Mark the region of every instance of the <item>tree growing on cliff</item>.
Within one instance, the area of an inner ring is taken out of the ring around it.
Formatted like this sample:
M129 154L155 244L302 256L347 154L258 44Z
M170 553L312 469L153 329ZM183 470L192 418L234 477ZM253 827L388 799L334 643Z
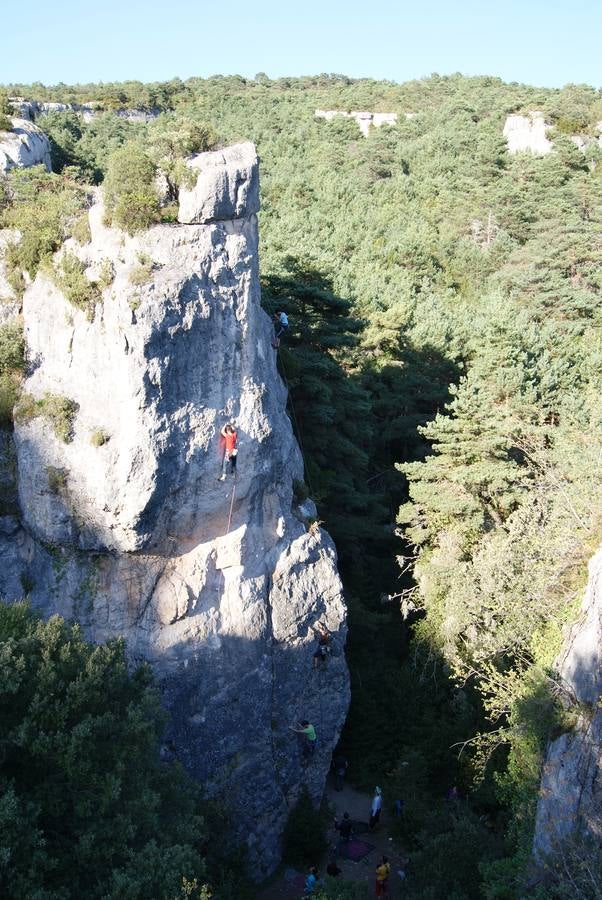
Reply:
M105 212L108 223L120 227L130 235L149 226L157 221L159 212L159 199L155 185L156 167L152 160L136 142L129 142L111 154L104 183Z
M7 94L3 91L0 91L0 132L12 130L12 122L10 117L12 116L14 112L8 100Z
M207 834L199 809L199 790L179 768L161 763L156 747L164 719L148 667L140 667L130 675L121 640L94 647L84 642L77 626L68 627L57 615L47 622L36 621L23 604L0 606L0 716L2 727L0 742L0 893L5 898L48 897L177 897L183 878L203 880L204 866L199 849Z
M218 139L217 133L212 126L186 118L168 114L160 117L148 127L148 151L166 182L168 190L168 201L173 202L177 201L179 188L192 173L186 166L185 157L204 151L211 150L217 145Z

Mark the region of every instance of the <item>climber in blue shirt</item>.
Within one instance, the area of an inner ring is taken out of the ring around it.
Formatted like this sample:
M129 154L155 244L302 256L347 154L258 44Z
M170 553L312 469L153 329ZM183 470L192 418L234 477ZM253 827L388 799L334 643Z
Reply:
M275 326L275 336L271 346L277 349L280 345L280 339L289 327L288 317L284 311L279 311L274 314Z

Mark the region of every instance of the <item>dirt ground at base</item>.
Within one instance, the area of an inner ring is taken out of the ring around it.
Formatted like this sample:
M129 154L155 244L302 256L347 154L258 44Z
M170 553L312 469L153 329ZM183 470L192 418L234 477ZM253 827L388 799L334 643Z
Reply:
M383 809L379 823L371 833L368 829L368 822L372 796L345 784L340 792L335 790L333 780L329 777L325 797L339 819L346 811L354 822L365 824L365 831L361 827L357 837L374 847L361 861L356 862L338 857L336 862L342 871L339 878L365 884L365 898L373 897L375 893L375 870L383 854L388 857L391 867L388 895L391 899L404 896L404 883L397 873L402 867L402 861L405 855L402 847L397 846L389 833L388 824L389 820ZM293 880L291 870L284 867L258 891L259 900L296 900L304 895L304 883L307 871L299 871L299 876ZM318 862L319 877L323 878L330 857L328 853ZM338 834L332 826L328 834L329 845L336 846Z

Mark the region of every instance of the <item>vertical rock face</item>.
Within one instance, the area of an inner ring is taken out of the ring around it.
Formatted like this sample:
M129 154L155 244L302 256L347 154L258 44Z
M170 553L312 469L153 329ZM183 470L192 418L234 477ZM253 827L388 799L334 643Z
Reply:
M9 132L0 132L0 172L5 172L16 167L28 167L43 164L47 170L51 172L50 146L47 136L36 126L31 122L22 119L12 119L13 130Z
M539 111L533 111L526 115L512 115L507 117L503 130L503 134L506 139L509 152L513 154L521 152L530 152L536 155L546 155L552 151L553 145L547 136L547 130L552 126L545 122L544 114Z
M0 532L0 547L5 563L0 574L0 593L9 600L19 597L27 584L34 607L80 620L91 640L125 634L132 659L152 662L171 716L163 753L179 758L229 808L256 872L267 875L279 861L279 840L286 817L304 784L318 801L348 705L348 675L343 653L346 632L345 613L334 546L326 533L311 525L312 503L297 504L293 484L303 478L302 460L286 412L286 392L277 372L270 321L260 308L257 245L257 158L251 144L196 158L198 185L183 198L178 225L158 225L133 239L103 225L100 201L90 211L92 242L82 248L73 242L63 250L78 254L93 277L110 264L115 275L91 315L73 307L47 277L40 274L26 292L22 309L31 368L24 390L41 402L42 415L17 423L15 434L22 524L8 518ZM240 436L236 480L217 481L221 466L219 429L232 419ZM45 410L49 397L68 398L75 413L70 444L59 439ZM312 670L313 625L321 619L334 634L333 652L325 670ZM307 761L290 726L303 717L314 723L320 743Z
M365 137L369 136L371 126L379 128L384 124L389 125L395 125L398 119L398 113L378 113L367 111L352 111L350 112L338 110L323 110L317 109L314 114L314 118L322 118L330 121L337 117L351 118L355 120L361 132ZM406 114L406 118L411 117L413 114Z
M602 692L602 550L598 550L590 562L590 575L579 620L572 629L558 663L559 673L581 707L582 712L573 731L564 734L549 744L543 772L535 826L534 853L539 858L552 855L560 842L568 838L587 835L599 842L602 838L602 710L598 708Z

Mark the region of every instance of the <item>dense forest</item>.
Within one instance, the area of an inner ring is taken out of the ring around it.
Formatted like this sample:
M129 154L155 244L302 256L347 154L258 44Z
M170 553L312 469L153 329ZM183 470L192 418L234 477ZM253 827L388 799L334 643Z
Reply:
M352 706L341 746L350 762L349 776L359 787L370 787L377 771L389 797L403 796L405 812L398 829L413 858L408 897L517 897L529 886L529 856L543 751L550 736L570 727L573 713L552 668L565 625L575 619L589 555L600 540L602 433L602 343L599 299L602 286L602 149L594 139L578 149L570 135L592 138L602 115L602 93L584 85L550 90L457 75L399 84L328 75L272 81L260 73L253 79L218 77L149 85L8 85L7 96L96 106L100 114L87 124L73 111L51 112L37 120L52 141L54 175L35 170L12 173L0 183L0 225L19 228L23 237L6 258L17 291L23 268L32 275L67 234L79 234L88 185L104 183L108 215L129 231L174 215L153 189L156 170L165 172L175 200L186 154L243 139L256 142L261 160L261 269L264 308L286 310L292 327L280 353L280 368L290 390L290 413L305 459L307 489L318 503L320 519L336 540L349 603ZM507 114L542 109L551 125L554 152L544 157L508 153L502 131ZM6 420L17 397L23 342L12 324L0 332L0 412ZM353 119L316 120L317 108L397 112L398 124L362 135ZM113 115L126 108L152 109L161 114L145 125ZM82 305L81 272L56 272ZM558 873L540 896L573 896ZM579 882L582 859L577 851L569 866L573 885ZM452 809L444 796L456 785L462 802Z

